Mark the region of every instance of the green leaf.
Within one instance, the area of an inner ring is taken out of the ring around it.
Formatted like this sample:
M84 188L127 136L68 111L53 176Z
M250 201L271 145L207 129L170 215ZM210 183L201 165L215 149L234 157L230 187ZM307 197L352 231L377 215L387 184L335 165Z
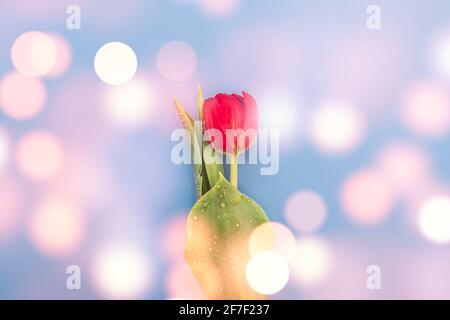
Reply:
M219 153L214 150L207 142L203 142L203 152L204 166L206 169L208 179L211 186L215 185L219 179L220 174L224 175L223 162L223 156Z
M191 115L185 111L184 107L182 105L178 100L176 96L174 96L173 99L177 112L183 125L186 130L188 130L191 135L192 136L194 132L194 121Z
M184 108L175 96L173 100L178 114L183 125L185 129L189 132L191 140L191 162L193 166L193 173L194 177L195 187L197 198L201 197L209 188L206 171L203 167L202 150L200 147L198 136L199 136L197 126L192 117Z
M219 179L212 189L198 200L190 212L187 225L188 231L187 245L185 253L186 260L208 298L217 299L260 299L264 297L252 290L247 283L245 273L246 266L250 258L248 248L248 241L252 231L261 224L269 221L263 210L257 203L234 188L220 173Z
M193 165L195 174L197 175L197 179L195 181L197 193L197 198L203 195L208 191L209 191L210 187L207 176L206 170L203 164L202 143L202 123L199 121L194 121L194 131L191 150L192 160Z
M192 117L184 108L175 96L173 99L177 112L184 127L190 134L191 140L191 162L193 166L195 187L197 198L198 198L207 193L217 182L219 178L219 173L223 174L223 162L220 154L216 152L205 142L203 142L203 126L202 121L194 121ZM198 105L199 117L202 118L202 110L204 101L202 95L201 88L198 84Z
M203 96L202 89L199 83L197 83L197 100L198 110L199 120L202 121L203 121L203 110L204 100Z

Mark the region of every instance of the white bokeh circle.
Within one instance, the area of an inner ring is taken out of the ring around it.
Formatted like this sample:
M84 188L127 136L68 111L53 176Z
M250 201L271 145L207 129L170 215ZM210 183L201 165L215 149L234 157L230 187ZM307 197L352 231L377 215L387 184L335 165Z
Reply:
M121 85L126 83L133 78L136 72L138 64L136 55L132 48L130 48L127 44L120 42L111 42L102 46L97 52L94 61L94 69L100 79L104 82L111 85Z

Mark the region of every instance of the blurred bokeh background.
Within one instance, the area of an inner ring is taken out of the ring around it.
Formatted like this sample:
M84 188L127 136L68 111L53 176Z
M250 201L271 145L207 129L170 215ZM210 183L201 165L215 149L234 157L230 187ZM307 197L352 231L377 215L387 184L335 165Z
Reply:
M220 92L249 91L258 101L262 129L280 129L280 167L277 175L261 176L258 165L240 165L240 189L260 203L274 223L279 242L273 256L258 255L251 267L258 271L251 280L255 288L272 293L271 299L354 298L364 299L419 298L450 299L450 2L446 0L345 0L337 1L313 0L130 0L126 1L4 0L0 1L0 299L86 298L196 299L204 297L183 259L186 216L195 199L191 167L171 162L171 133L180 126L171 99L175 93L191 113L196 111L196 81L203 85L205 97ZM66 289L67 266L80 266L82 290ZM381 272L381 290L370 290L366 283L374 268ZM366 20L381 9L380 29L369 29ZM69 29L67 24L79 8L81 28ZM104 55L97 53L104 44L120 41L128 46L111 45Z

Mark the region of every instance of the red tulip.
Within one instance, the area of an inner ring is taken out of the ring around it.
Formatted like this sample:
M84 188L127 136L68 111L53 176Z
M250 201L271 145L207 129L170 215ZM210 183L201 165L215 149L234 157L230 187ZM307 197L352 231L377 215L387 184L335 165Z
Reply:
M250 147L257 137L258 121L257 106L254 98L246 92L242 92L243 95L233 94L230 95L221 93L212 98L207 99L204 103L203 112L203 120L205 133L214 149L223 152L234 154L244 151Z

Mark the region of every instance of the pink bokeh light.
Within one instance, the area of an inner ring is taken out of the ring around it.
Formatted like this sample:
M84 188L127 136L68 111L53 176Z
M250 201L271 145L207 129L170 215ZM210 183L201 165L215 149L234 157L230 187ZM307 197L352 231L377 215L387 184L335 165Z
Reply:
M31 31L21 34L15 41L11 50L11 59L17 71L26 76L35 77L43 76L49 73L55 66L57 59L57 48L51 37L44 33L36 31Z
M403 141L398 141L385 146L378 152L375 158L375 165L385 177L386 179L390 181L400 194L407 194L419 189L431 179L433 175L432 165L430 157L426 152L416 145Z
M16 165L20 172L22 174L28 178L39 181L51 179L60 172L64 161L64 153L62 144L57 137L50 133L45 131L33 131L26 134L20 138L15 154Z
M240 5L241 0L219 0L221 1L213 0L196 0L201 10L208 15L215 17L224 17L229 16L236 12Z
M401 99L401 104L400 113L401 119L407 127L415 133L427 137L440 137L447 134L450 129L450 96L446 87L441 84L430 81L423 81L414 83L407 87Z
M163 45L160 49L157 55L157 68L162 75L169 80L174 81L182 81L187 79L193 75L197 65L197 56L191 45L182 41L172 41Z
M0 106L6 115L14 119L23 120L31 119L41 112L47 100L47 91L44 83L39 79L27 77L16 72L11 72L4 76L0 83Z
M68 71L72 61L72 50L69 43L65 38L60 35L56 34L51 34L49 35L53 42L56 48L57 53L57 57L55 63L53 67L47 75L52 78L61 76Z
M395 203L395 191L391 184L386 180L384 176L374 169L363 169L352 173L344 182L341 188L340 195L340 201L346 215L353 221L359 224L366 225L372 225L380 223L387 218Z
M319 229L326 220L327 212L327 207L325 202L320 195L312 191L299 191L290 196L285 206L285 216L288 223L301 232L310 233Z
M168 223L164 227L161 235L162 239L162 248L164 253L166 257L172 260L181 259L184 257L184 253L187 237L186 231L186 227L187 215L179 215L175 217L170 219Z

